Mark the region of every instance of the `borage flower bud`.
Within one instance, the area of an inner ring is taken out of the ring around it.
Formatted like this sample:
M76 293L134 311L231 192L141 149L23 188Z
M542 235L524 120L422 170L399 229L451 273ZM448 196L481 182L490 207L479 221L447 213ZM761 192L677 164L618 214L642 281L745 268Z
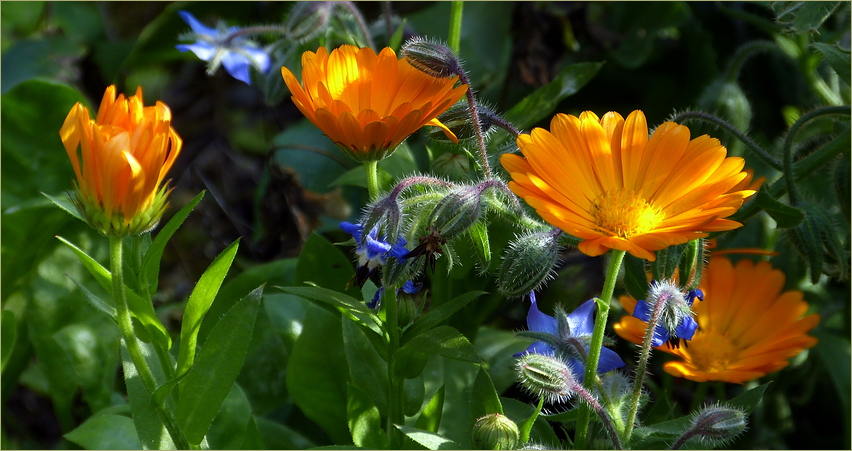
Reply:
M504 253L498 276L498 291L506 296L519 297L538 289L548 280L554 277L554 268L558 265L561 248L558 243L558 234L551 231L545 232L534 232L515 238L507 247Z
M566 401L574 395L571 388L577 384L574 378L572 369L569 365L562 361L553 357L534 353L528 353L520 356L517 362L516 367L519 382L523 388L533 395L543 398L549 403L557 403Z
M171 125L171 111L164 103L158 101L155 106L145 107L141 87L137 88L136 95L127 98L121 93L117 98L115 85L106 88L95 121L90 118L88 109L78 102L72 107L60 131L61 138L76 174L75 193L72 198L80 214L100 233L107 236L128 236L141 234L151 230L157 225L166 207L169 190L163 180L181 151L182 141Z
M448 242L465 231L478 219L481 209L481 199L482 189L476 185L472 187L462 187L451 192L439 202L431 213L428 222L432 230Z
M669 281L652 281L647 301L638 301L633 313L636 318L646 322L651 321L653 311L657 303L662 303L662 310L659 322L655 326L652 346L656 347L668 342L670 346L678 348L681 340L691 340L698 327L697 323L692 316L692 305L695 299L703 300L703 292L699 290L693 290L684 294L677 285Z
M296 3L290 12L284 25L287 31L287 38L294 40L306 42L310 40L326 30L332 12L335 6L335 2L323 1L301 1Z
M441 44L418 38L413 38L403 45L400 52L403 57L408 61L410 65L425 73L438 78L442 78L463 75L463 70L458 59L451 49Z
M497 413L492 413L479 418L475 423L472 430L472 443L475 449L482 450L514 450L518 444L520 437L520 432L516 423L504 415Z
M460 141L476 138L476 133L468 104L463 102L455 104L446 111L437 117L445 126L449 128L458 139ZM496 114L485 106L478 104L477 109L479 114L480 128L483 136L487 136L493 124L492 117ZM428 136L432 139L441 142L447 143L451 142L441 131L432 129L428 132Z
M684 443L693 438L698 438L707 445L717 446L728 443L738 435L745 431L747 427L746 413L738 409L718 405L704 408L693 417L690 428L679 437L670 449L679 449Z

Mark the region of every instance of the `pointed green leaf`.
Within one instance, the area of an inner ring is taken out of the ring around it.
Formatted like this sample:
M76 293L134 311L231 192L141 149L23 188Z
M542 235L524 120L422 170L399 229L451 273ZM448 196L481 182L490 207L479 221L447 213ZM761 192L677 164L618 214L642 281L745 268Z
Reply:
M387 413L387 365L365 334L364 330L352 321L344 320L342 324L342 332L344 348L349 369L351 384L368 394L380 412Z
M151 398L144 386L136 369L127 352L125 344L122 339L121 352L124 377L134 425L140 440L145 449L174 449L175 446L152 402ZM137 340L142 349L147 363L157 381L162 381L164 377L161 367L152 346Z
M116 310L114 306L101 299L92 293L84 286L69 276L66 275L83 293L86 299L93 307L111 317L116 322Z
M543 406L545 398L541 397L536 408L530 416L518 424L519 428L520 443L526 443L529 439L532 428L537 420Z
M168 381L161 385L157 388L152 396L153 402L160 407L164 406L167 396L171 393L172 389L176 386L185 378L188 373L184 373Z
M198 332L202 321L216 296L237 252L240 240L237 239L217 256L200 278L189 298L181 324L180 345L178 359L177 374L181 375L188 370L193 363L195 355Z
M274 286L283 291L303 297L307 299L314 300L351 311L366 314L370 314L373 312L363 304L365 303L340 292L320 287L286 287Z
M644 260L629 254L626 254L623 262L625 270L624 281L629 294L637 300L644 300L648 292L649 286Z
M83 222L88 223L86 219L82 217L74 204L67 198L59 198L51 196L45 193L40 193L60 208Z
M347 384L347 416L349 429L352 437L353 442L356 446L374 449L385 449L387 446L387 438L382 429L382 421L378 409L373 401L371 396L351 384Z
M96 450L100 449L123 450L139 450L143 449L140 442L132 419L125 416L108 414L89 419L78 427L64 436L68 440L80 446L84 449Z
M412 360L422 359L422 354L434 354L452 359L474 363L481 363L475 349L468 339L454 328L447 326L441 326L416 336L398 350L394 357L394 374L402 375L407 373L407 367L412 365Z
M480 369L473 386L471 394L470 421L471 426L479 418L492 413L498 413L503 414L503 408L498 395L487 372L484 367L480 367Z
M0 371L5 368L7 362L14 348L17 336L17 320L13 311L4 309L2 312L2 325L0 325L0 347L2 347L2 351L0 351L0 362Z
M436 433L407 426L394 425L407 436L416 442L430 450L458 450L463 448L453 441Z
M153 294L157 291L160 265L162 254L168 241L184 221L189 214L204 196L205 192L203 190L193 199L176 213L168 222L157 234L144 256L142 262L142 276L147 284L150 293Z
M190 444L200 444L223 401L228 394L242 367L252 335L255 321L260 306L263 289L262 285L232 307L216 325L202 347L196 360L186 377L181 383L181 394L176 413L177 420L181 426Z
M487 270L491 261L491 249L489 239L488 229L484 223L478 221L473 223L467 231L472 241L479 264L485 270Z
M483 291L473 291L461 295L433 309L415 321L416 322L404 332L401 341L403 345L424 332L435 327L474 300L487 293Z
M837 46L818 42L813 44L816 49L824 56L831 66L844 81L848 84L850 84L850 77L852 70L850 70L850 52L843 50Z
M762 189L755 198L755 203L759 206L776 221L778 228L789 228L794 227L801 223L804 218L804 213L800 210L794 207L785 204L775 199Z
M442 385L433 396L425 407L415 423L416 428L432 432L437 432L441 422L442 412L444 403L445 391L445 385Z

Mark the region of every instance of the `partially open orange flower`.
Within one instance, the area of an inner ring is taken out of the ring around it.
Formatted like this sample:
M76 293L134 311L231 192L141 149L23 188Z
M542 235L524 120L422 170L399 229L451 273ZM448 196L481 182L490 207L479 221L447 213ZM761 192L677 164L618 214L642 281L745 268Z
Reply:
M667 373L699 382L714 381L741 383L753 380L786 367L790 358L817 344L817 339L806 334L821 320L818 314L805 315L809 307L800 291L782 292L785 280L784 274L764 261L756 264L747 259L740 260L735 267L726 257L713 256L705 270L699 288L704 292L704 300L693 305L698 328L691 341L676 348L661 346L654 349L676 355L682 359L665 363L663 368ZM645 332L646 323L632 316L624 316L614 327L615 332L623 338L634 343L641 343ZM632 313L637 301L630 297L622 296L618 299L627 312Z
M389 156L404 139L424 125L440 126L449 139L458 142L452 132L435 118L466 94L467 85L456 86L459 77L440 78L429 75L411 66L406 59L398 59L392 49L386 47L377 56L372 49L343 45L330 53L322 46L315 52L307 51L302 56L302 73L303 85L299 83L291 71L285 67L281 68L283 79L293 95L292 100L302 113L331 139L350 157L358 161L375 161Z
M744 160L738 157L726 157L726 149L717 139L704 135L690 140L689 128L672 122L662 123L650 138L644 114L636 110L625 119L617 113L609 111L602 119L587 110L578 117L558 113L552 120L550 132L537 127L529 134L521 134L517 141L524 157L507 153L501 157L501 163L511 176L510 188L536 210L543 219L570 234L582 239L578 249L590 256L600 255L611 249L626 251L637 257L652 261L656 258L653 251L707 236L707 232L730 230L742 226L737 222L725 219L734 213L754 190L741 185L748 173L743 172Z
M167 188L161 183L180 152L182 141L171 125L171 111L166 105L158 101L155 106L144 107L141 87L137 88L136 94L128 98L121 94L116 98L116 86L109 86L105 91L95 120L91 119L87 108L79 102L72 107L60 131L60 135L75 172L77 193L74 200L80 212L97 230L106 235L128 236L148 231L157 224L166 206Z

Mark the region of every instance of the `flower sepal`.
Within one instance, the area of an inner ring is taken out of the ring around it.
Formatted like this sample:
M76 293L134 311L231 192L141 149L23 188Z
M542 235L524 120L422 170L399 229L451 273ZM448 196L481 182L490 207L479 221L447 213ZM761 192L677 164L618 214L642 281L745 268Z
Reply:
M154 197L150 206L146 209L140 211L127 220L123 212L114 210L111 215L105 212L103 206L88 201L79 194L79 190L69 194L69 199L75 206L78 212L90 226L97 230L101 235L123 237L141 235L152 231L158 224L169 204L167 199L171 190L164 184Z

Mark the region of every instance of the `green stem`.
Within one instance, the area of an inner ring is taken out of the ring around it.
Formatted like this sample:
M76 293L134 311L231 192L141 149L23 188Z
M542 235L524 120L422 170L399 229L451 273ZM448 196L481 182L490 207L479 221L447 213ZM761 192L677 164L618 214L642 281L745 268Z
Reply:
M376 49L375 45L373 41L365 20L363 16L356 6L350 1L343 1L339 3L347 8L351 12L357 23L368 47L369 47L375 51Z
M454 53L458 54L460 47L460 38L462 25L463 1L452 1L451 5L450 26L448 36L448 46Z
M626 251L613 250L611 256L601 297L602 302L597 303L598 308L595 322L595 326L590 345L589 355L586 364L584 379L584 385L587 390L591 390L594 386L598 363L600 356L612 296L618 273ZM577 421L577 429L575 435L575 449L586 449L588 427L591 413L590 406L581 403Z
M379 192L378 184L377 161L365 161L364 164L366 170L367 178L367 185L369 196L371 202L377 200Z
M650 357L653 339L656 327L659 322L666 300L661 297L655 301L651 316L648 321L637 367L634 379L634 386L629 409L628 416L625 422L625 440L629 440L631 436L637 415L648 362Z
M394 370L395 354L399 347L399 333L396 288L388 285L383 281L384 291L382 297L382 307L385 311L385 327L387 332L388 344L388 400L389 410L387 428L387 432L389 443L389 449L398 449L402 443L395 425L404 425L403 400L402 384L397 379Z
M172 412L154 403L151 398L157 387L156 381L145 359L134 332L130 313L126 298L123 277L122 237L110 236L110 264L113 293L115 304L118 324L129 355L138 373L152 405L159 415L170 435L175 446L179 449L190 449L190 446L183 434Z
M780 51L777 44L771 41L763 40L749 42L737 49L724 75L726 81L735 83L742 67L749 58L763 52L776 51Z

